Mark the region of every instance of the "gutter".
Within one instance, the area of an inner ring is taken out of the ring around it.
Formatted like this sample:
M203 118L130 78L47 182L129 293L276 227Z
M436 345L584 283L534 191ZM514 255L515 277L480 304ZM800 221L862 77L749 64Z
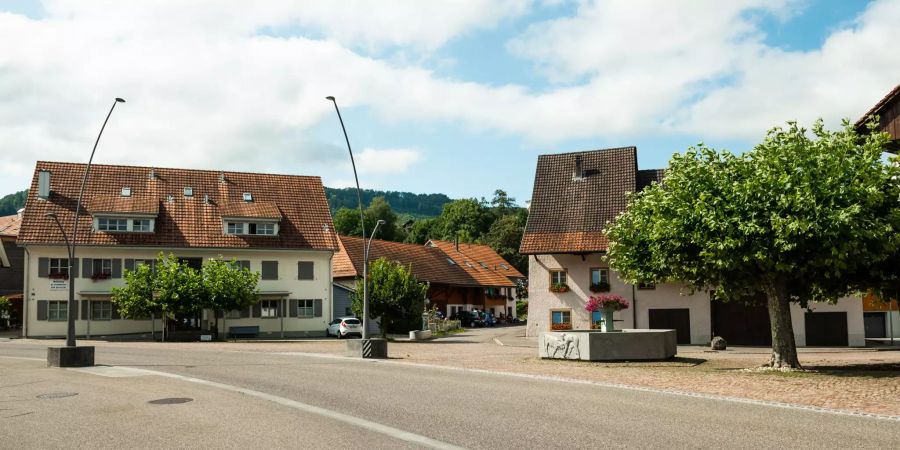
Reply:
M22 337L27 339L28 315L28 309L29 301L31 297L28 286L29 282L30 253L27 247L23 246L24 254L24 262L23 299Z

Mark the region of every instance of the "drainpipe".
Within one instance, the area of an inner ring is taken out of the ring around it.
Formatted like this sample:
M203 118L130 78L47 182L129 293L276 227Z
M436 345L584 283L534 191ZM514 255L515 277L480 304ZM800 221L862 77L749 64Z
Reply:
M23 293L23 298L22 337L27 339L28 315L28 304L31 297L29 290L29 275L30 253L26 247L23 247L24 251L24 270Z
M633 321L633 325L636 330L638 328L637 319L637 308L635 292L635 287L632 283L631 287L632 293L632 303Z

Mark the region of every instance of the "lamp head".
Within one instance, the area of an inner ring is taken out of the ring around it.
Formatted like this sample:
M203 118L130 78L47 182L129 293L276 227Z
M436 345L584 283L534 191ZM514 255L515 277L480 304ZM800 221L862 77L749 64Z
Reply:
M383 220L378 220L376 223L376 225L384 225L386 222Z
M115 101L119 103L125 103L125 100L121 98L117 98L119 97L115 98Z
M333 96L327 96L326 99L331 101L334 102L335 102L335 97Z

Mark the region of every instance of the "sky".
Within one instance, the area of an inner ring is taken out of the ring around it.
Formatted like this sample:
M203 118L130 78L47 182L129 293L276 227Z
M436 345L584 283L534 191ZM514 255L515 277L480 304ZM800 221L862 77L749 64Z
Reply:
M807 125L821 117L829 128L837 128L845 117L855 121L900 81L900 0L738 0L724 1L407 0L263 1L219 0L131 2L112 0L56 1L0 0L0 195L28 187L36 160L86 162L100 126L115 96L128 100L116 107L96 152L95 163L319 175L327 187L353 186L353 175L338 117L326 96L336 96L355 153L360 182L366 188L489 198L495 189L504 189L521 204L530 199L537 155L637 145L640 168L664 168L672 155L698 143L739 153L754 147L771 127L792 119Z

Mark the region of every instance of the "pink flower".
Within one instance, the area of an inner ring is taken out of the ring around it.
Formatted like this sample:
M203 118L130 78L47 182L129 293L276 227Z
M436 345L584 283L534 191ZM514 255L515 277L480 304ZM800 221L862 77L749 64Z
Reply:
M629 302L619 295L611 294L601 294L597 296L591 296L585 305L585 309L589 312L600 311L610 309L617 311L627 309L629 306Z

